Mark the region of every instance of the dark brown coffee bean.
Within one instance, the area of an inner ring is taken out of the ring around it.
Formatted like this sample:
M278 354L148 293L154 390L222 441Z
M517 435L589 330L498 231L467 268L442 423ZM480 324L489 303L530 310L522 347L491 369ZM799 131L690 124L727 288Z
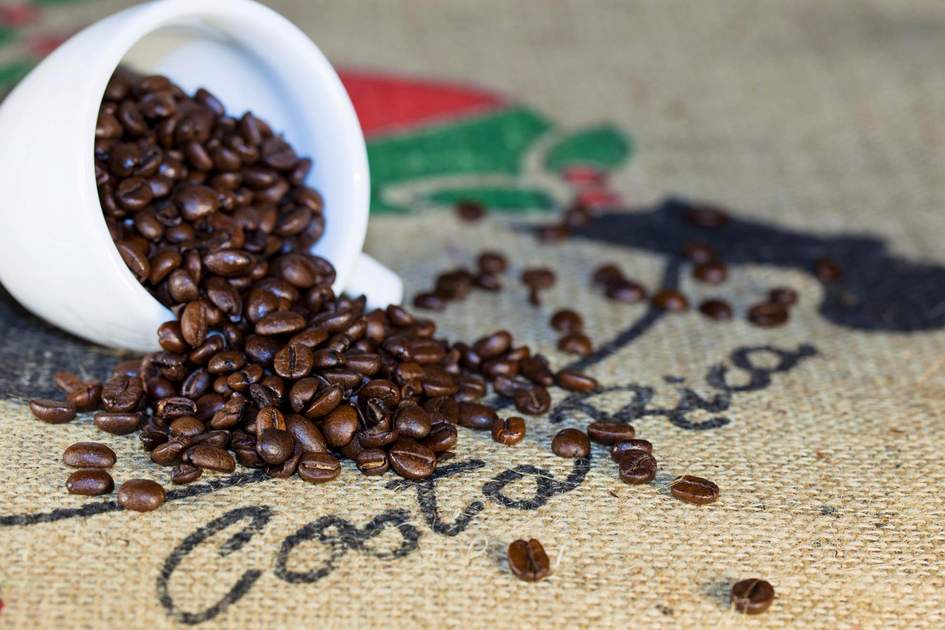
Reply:
M474 277L473 282L476 288L487 291L494 292L500 291L502 288L502 284L498 277L493 274L485 273L479 273Z
M34 417L45 422L53 424L58 424L68 422L75 418L77 409L74 403L67 401L60 401L48 399L34 399L29 401L30 410Z
M56 385L63 393L68 394L77 389L85 385L85 382L77 375L71 372L65 371L61 371L54 373L53 378Z
M304 377L312 370L313 364L313 352L307 347L300 344L293 344L285 347L277 353L274 359L273 368L278 375L284 378L295 380Z
M166 497L164 488L154 481L142 479L133 479L124 482L119 488L117 494L118 502L124 509L141 512L153 511L163 505Z
M379 370L381 366L381 357L376 353L370 353L356 352L348 351L343 358L343 362L347 367L356 371L365 376L370 376L376 374Z
M401 437L389 448L388 457L390 465L399 475L407 479L416 480L426 479L431 476L436 466L437 458L433 451L426 446L410 438Z
M235 470L236 463L232 455L224 449L204 442L194 445L186 452L184 457L187 462L203 469L229 473ZM263 453L259 454L265 459ZM266 451L271 452L271 449Z
M452 424L446 421L440 421L433 424L430 431L424 440L423 443L435 453L440 453L451 450L456 445L458 438L458 433L456 427Z
M185 463L181 463L172 468L170 476L173 484L179 485L191 483L199 479L202 474L203 469L197 466Z
M245 251L232 249L223 249L206 254L202 260L203 265L211 272L219 276L226 278L230 278L241 275L250 271L255 262L253 256Z
M179 322L174 321L172 322L166 322L159 327L158 332L158 341L162 348L166 351L174 353L184 353L189 349L186 341L183 336Z
M553 270L545 267L526 268L522 273L521 278L522 283L533 289L547 289L554 285L556 281L556 276Z
M527 540L516 540L509 547L507 552L508 564L511 571L515 576L524 581L531 582L538 581L550 575L550 561L541 543L535 539Z
M119 204L124 208L131 211L141 210L149 205L153 199L153 193L147 180L139 177L128 177L120 182L115 190L115 197Z
M652 454L653 447L649 441L640 439L631 439L631 440L615 443L611 446L610 453L613 460L619 464L621 459L631 450L642 450L648 453Z
M184 397L173 397L161 399L155 404L155 415L165 420L169 421L182 416L192 416L196 414L197 410L195 401Z
M716 260L710 261L698 264L693 267L692 274L693 278L701 282L713 284L717 284L725 282L728 273L727 266L723 262Z
M268 337L256 335L252 335L246 339L245 347L245 351L247 355L252 361L261 365L270 365L273 361L276 354L282 347L278 340ZM192 362L194 357L191 357Z
M328 452L328 448L327 441L318 427L310 420L302 416L295 414L291 414L286 419L286 424L287 430L301 447L303 452L308 453Z
M837 282L842 279L843 272L839 264L834 260L828 257L824 257L816 260L814 269L817 277L822 283L828 284Z
M782 287L778 287L770 290L768 294L768 301L773 303L780 304L786 307L794 306L798 301L798 295L796 291L790 288Z
M731 587L730 600L732 605L735 610L742 613L751 615L763 613L769 608L775 597L775 592L773 586L765 580L757 578L750 578L736 583Z
M477 257L477 267L482 273L496 274L504 272L508 267L508 260L501 252L491 251L484 251Z
M467 402L459 403L459 413L458 424L467 428L478 430L490 430L497 418L495 411L488 406L477 403Z
M286 461L292 454L294 446L294 439L291 434L284 430L270 428L257 435L256 451L263 460L268 463L273 465L277 465Z
M322 483L333 480L338 477L341 471L341 465L337 458L326 452L306 452L301 457L298 463L297 473L301 479L310 483Z
M381 475L387 472L389 465L387 454L382 449L364 449L355 458L357 466L362 473L366 475Z
M448 302L437 294L430 292L417 293L413 300L413 306L420 309L439 311L445 310Z
M720 492L719 487L714 483L706 479L695 476L685 475L675 479L670 486L671 493L677 498L685 502L700 505L712 503L719 499Z
M330 383L318 392L310 404L303 412L306 417L314 419L328 415L338 407L343 398L343 390L338 386Z
M455 210L457 217L464 221L471 222L475 222L480 220L486 215L486 209L482 204L476 201L467 200L458 202L455 206Z
M748 312L748 318L749 322L758 327L775 327L783 325L789 320L789 313L786 306L782 304L770 302L764 302L751 307Z
M196 283L188 272L183 269L175 269L170 275L167 280L168 291L175 302L180 303L188 302L199 298L199 289Z
M551 398L546 388L537 385L527 389L523 389L516 392L513 399L517 410L521 413L532 415L539 415L545 413L549 410L551 403Z
M182 435L188 437L194 437L204 432L205 428L204 423L194 416L182 416L171 421L168 427L171 435L176 436Z
M572 231L570 227L562 223L555 223L557 224L544 225L537 228L536 235L540 242L554 242L563 240L567 238L571 235Z
M89 411L98 408L100 403L102 387L101 383L88 383L81 386L68 394L67 400L76 406L77 411Z
M542 355L538 354L523 360L520 363L520 369L522 374L531 381L537 385L548 387L554 383L554 375L549 366L547 359Z
M708 318L718 321L728 321L732 319L733 315L732 307L727 302L717 299L710 299L702 302L699 307L699 311Z
M180 461L183 454L191 444L191 439L184 436L175 436L155 446L151 452L151 459L160 466L170 466L174 465Z
M567 334L560 339L557 345L558 349L564 352L581 356L589 356L593 351L593 345L590 339L582 333L576 332Z
M66 484L67 491L71 494L87 496L98 496L112 492L114 488L114 483L112 478L109 473L103 470L79 470L71 473L67 479Z
M647 292L645 288L638 283L631 280L621 278L608 284L605 289L605 294L608 299L627 304L633 304L641 302L647 298Z
M596 421L589 424L587 429L587 433L589 437L593 442L601 444L610 445L620 442L625 442L634 438L635 432L634 427L627 423L612 421Z
M583 327L583 319L577 312L571 309L560 309L553 314L550 321L550 326L555 330L567 333L580 331Z
M624 452L617 461L619 468L619 476L622 481L629 484L641 484L648 483L655 478L658 466L656 461L651 454L642 449L629 449Z
M496 419L493 424L491 432L494 441L504 445L509 446L519 443L524 439L526 431L526 424L524 419L520 417L514 416L503 419Z
M64 465L74 468L111 468L115 463L117 458L114 452L107 446L103 444L94 442L78 442L68 447L63 454L62 460Z
M183 311L180 320L181 333L185 341L192 347L198 347L204 342L208 334L209 326L207 319L206 304L202 301L198 300L189 303Z
M610 263L605 263L595 269L590 280L594 283L605 287L619 280L624 279L624 275L617 265Z
M569 391L584 392L593 391L599 387L597 380L590 376L584 373L571 370L561 370L555 376L555 383L561 388Z
M268 314L256 323L255 331L257 335L265 335L269 336L295 333L305 328L306 324L304 317L292 311L283 310L273 312Z
M702 241L689 241L683 246L682 255L697 265L705 264L718 259L718 252L710 245Z
M730 219L726 211L719 207L707 204L700 204L689 207L685 213L685 220L691 226L704 229L717 229L723 227L728 224Z
M569 458L586 458L590 452L590 443L586 434L577 429L571 428L567 428L557 433L553 439L552 444L552 452L560 457Z
M94 417L94 424L101 430L114 435L126 435L137 431L143 420L143 414L137 413L107 412L97 412Z
M398 433L402 436L418 440L422 439L428 436L432 427L432 422L429 413L417 404L406 404L397 410L395 417L394 426Z
M214 213L219 208L219 199L217 193L211 187L196 185L185 185L179 189L174 198L174 202L184 219L188 221L197 221Z
M681 292L671 289L666 289L658 292L651 298L651 303L655 308L669 312L677 313L686 311L689 307L688 300Z
M322 431L328 445L334 448L339 448L344 446L351 442L355 435L358 429L358 415L356 409L352 406L347 404L339 407L329 414L323 422L321 426Z

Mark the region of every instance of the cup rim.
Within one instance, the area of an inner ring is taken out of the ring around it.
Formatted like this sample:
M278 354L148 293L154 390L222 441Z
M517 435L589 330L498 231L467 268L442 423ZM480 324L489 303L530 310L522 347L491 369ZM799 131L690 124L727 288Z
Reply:
M84 145L90 158L94 155L95 131L100 105L110 78L128 52L141 40L158 30L178 24L186 27L185 19L224 17L230 19L239 18L240 22L256 28L267 27L281 30L282 43L298 49L298 58L304 60L319 78L318 90L338 108L340 117L346 120L348 128L344 134L352 134L357 145L351 158L358 164L353 168L351 183L356 205L362 205L366 211L346 214L345 219L356 242L347 248L345 257L333 256L331 262L336 272L335 291L344 287L359 255L362 251L367 229L370 198L370 179L365 141L353 104L331 63L313 41L292 22L274 10L253 0L157 0L151 3L136 6L108 17L103 22L116 18L123 18L103 44L98 56L100 67L93 73L97 78L90 82L91 98L86 99L87 104ZM105 248L113 265L121 271L122 282L138 299L156 303L165 309L170 319L174 316L138 280L124 262L110 235L98 196L94 159L82 159L80 179L88 183L94 204L82 204L86 209L95 208L92 219L101 227L93 232L102 240L91 245ZM238 38L241 43L251 42L251 38L244 35Z

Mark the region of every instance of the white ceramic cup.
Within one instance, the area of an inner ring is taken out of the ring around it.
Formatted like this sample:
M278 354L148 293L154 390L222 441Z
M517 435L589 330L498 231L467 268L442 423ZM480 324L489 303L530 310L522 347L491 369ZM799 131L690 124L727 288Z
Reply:
M403 287L399 277L362 252L368 219L370 192L368 164L363 136L350 99L327 59L304 33L281 15L251 0L158 0L122 11L88 27L63 44L32 71L3 102L0 117L0 281L21 304L48 321L79 336L104 345L141 351L158 350L156 328L174 317L137 282L111 241L98 199L92 156L97 114L109 78L120 62L140 72L165 74L191 92L202 85L219 97L233 116L250 109L271 123L303 155L312 157L314 165L307 183L320 191L325 199L326 231L312 251L330 261L338 272L334 290L367 295L369 304L379 306L402 301Z

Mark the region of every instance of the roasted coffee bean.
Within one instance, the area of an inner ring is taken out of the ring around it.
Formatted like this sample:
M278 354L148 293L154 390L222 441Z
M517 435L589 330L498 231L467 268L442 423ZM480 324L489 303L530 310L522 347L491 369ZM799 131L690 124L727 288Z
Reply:
M511 571L515 576L524 581L531 582L538 581L550 575L550 561L541 543L535 539L527 540L517 540L510 544L507 553L508 564Z
M488 250L480 253L477 259L477 266L480 271L484 273L495 274L504 272L508 267L508 259L501 253L496 251Z
M453 396L460 402L473 402L484 397L487 391L485 382L481 378L463 375L458 378L459 389Z
M174 197L174 202L184 219L193 222L204 218L216 211L219 206L219 199L216 191L206 186L196 185L185 185L178 190Z
M310 483L322 483L333 480L338 477L341 471L341 465L337 458L326 452L306 452L300 458L297 469L298 475L301 479Z
M456 444L458 439L458 433L456 427L452 424L446 421L440 421L433 424L430 431L424 440L423 443L435 453L440 453L451 450Z
M704 229L715 229L723 227L728 224L730 219L726 211L719 207L707 204L699 204L687 208L685 212L685 220L691 226Z
M671 483L670 490L673 496L685 502L700 505L712 503L719 499L720 492L719 487L714 483L706 479L695 476L685 475L678 477Z
M269 464L276 465L282 464L292 455L294 447L294 439L291 434L284 430L270 428L265 430L258 434L256 445L256 451L263 460Z
M30 410L34 417L45 422L53 424L58 424L68 422L75 418L77 410L74 403L67 401L60 401L48 399L34 399L29 401Z
M554 285L556 281L556 275L551 269L544 267L526 268L522 273L521 278L523 284L533 289L546 289Z
M549 410L551 403L551 398L546 388L537 385L527 389L523 389L516 392L513 399L517 410L521 413L532 415L539 415L545 413Z
M304 377L312 370L314 361L312 351L306 346L299 344L292 344L285 347L277 353L274 359L273 368L278 375L284 378L295 380Z
M75 389L67 395L67 400L76 406L77 411L88 411L96 409L100 405L102 386L100 383L86 383Z
M189 349L186 341L183 336L179 321L166 322L159 327L158 332L158 341L162 348L166 351L174 353L184 353Z
M647 296L647 292L645 288L638 283L631 280L621 278L608 284L605 289L605 294L608 299L619 302L629 304L634 304L645 300Z
M713 284L723 283L727 278L727 266L720 261L716 260L710 261L698 264L693 267L692 274L693 278L701 282Z
M225 350L216 353L208 360L206 369L209 374L229 374L246 366L247 356L240 352L235 350Z
M733 315L732 307L727 302L717 299L710 299L702 302L699 307L699 311L708 318L718 321L728 321L732 319Z
M181 463L172 468L170 475L173 484L179 485L191 483L199 479L202 474L203 469L197 466L185 463Z
M843 272L839 264L834 260L828 257L824 257L816 260L814 270L817 277L822 283L828 284L837 282L842 279Z
M493 441L509 446L519 443L524 439L526 431L526 424L524 419L520 417L514 416L503 419L499 418L494 421L491 430Z
M195 401L184 397L173 397L162 399L158 401L155 407L155 415L167 421L186 415L195 415L197 410Z
M651 304L656 308L664 311L677 313L686 311L689 307L688 299L680 292L672 289L665 289L654 294L651 300Z
M255 332L259 335L264 335L269 336L295 333L305 328L306 324L304 317L292 311L281 310L273 312L268 314L256 323Z
M193 416L182 416L171 421L168 427L171 435L176 436L181 435L189 437L194 437L204 432L205 428L204 424L197 418Z
M763 613L769 608L775 597L774 587L768 582L759 578L750 578L736 583L731 587L730 598L732 606L736 611L751 615Z
M246 355L254 362L266 366L272 364L275 356L282 346L277 340L266 336L252 335L246 339L245 348Z
M329 383L327 386L319 390L308 407L304 409L303 413L306 417L314 419L328 415L337 408L343 399L343 390L339 386Z
M624 279L624 275L617 265L610 263L605 263L596 268L592 274L591 281L596 284L606 287L616 281Z
M537 385L548 387L554 383L554 375L549 366L547 359L542 355L538 354L523 360L520 363L520 370L523 376L524 376Z
M569 391L582 392L593 391L599 387L597 380L585 373L572 370L561 370L555 376L555 383L561 388Z
M497 375L493 382L493 388L496 393L507 398L513 398L519 391L531 389L534 385L532 382L524 378L516 376L511 376Z
M789 320L789 313L786 306L782 304L771 302L764 302L750 307L748 314L748 318L749 322L758 327L775 327L783 325Z
M119 505L127 510L142 512L152 511L158 508L164 503L166 496L164 488L154 481L142 479L133 479L124 482L119 488L117 495Z
M782 287L778 287L770 290L768 294L768 301L773 303L780 304L786 307L794 306L798 301L798 295L796 291L790 288Z
M107 412L97 412L94 417L94 424L101 430L114 435L126 435L137 431L143 420L143 414L139 413Z
M557 224L546 225L538 227L536 231L536 235L539 241L544 242L551 242L560 241L570 236L572 231L569 226L562 223L555 223Z
M458 202L455 206L455 210L457 217L464 221L471 222L475 222L480 220L486 215L486 209L480 202L469 200Z
M494 292L500 291L502 288L502 284L496 275L487 273L479 273L474 277L473 282L476 288L487 291Z
M419 440L428 436L431 430L432 422L429 413L417 404L406 404L397 410L394 422L394 427L401 436Z
M381 475L387 472L389 468L389 462L387 453L380 449L364 449L355 458L357 466L362 473L366 475Z
M85 385L85 382L77 375L71 372L64 371L60 371L53 374L54 382L56 385L63 393L68 394L77 389Z
M629 484L641 484L648 483L654 479L657 471L657 463L651 454L641 449L629 449L621 456L617 462L619 467L619 476L622 481Z
M301 447L303 452L308 453L328 452L328 447L327 442L320 429L310 420L297 414L291 414L286 419L286 424L287 430Z
M444 311L447 305L447 301L439 296L437 293L429 292L423 292L416 294L412 302L414 307L421 309L437 311Z
M151 460L161 466L170 466L174 465L180 461L183 454L191 444L191 439L184 436L178 436L170 438L154 447L151 451Z
M610 450L611 458L619 464L620 460L631 450L642 450L648 453L652 454L652 445L649 441L640 439L632 439L627 441L617 442L612 445Z
M66 484L67 491L71 494L87 496L98 496L112 492L114 488L114 482L110 474L103 470L80 470L72 472L67 479Z
M467 428L478 430L490 430L497 418L495 411L490 407L478 403L468 402L459 403L459 411L458 424Z
M557 345L558 349L564 352L581 356L589 356L593 351L593 345L590 339L582 333L576 332L572 333L568 333L559 340Z
M206 444L217 447L222 448L228 447L230 440L230 432L225 430L210 430L194 436L192 438L192 444Z
M553 314L550 320L550 326L555 330L566 333L577 332L583 329L583 319L577 312L571 309L560 309Z
M587 433L592 442L601 444L610 445L620 442L625 442L633 439L635 434L634 427L627 423L612 421L596 421L589 424L587 429Z
M682 255L697 265L705 264L718 259L718 252L710 245L702 241L689 241L683 246Z
M329 414L327 418L323 421L321 426L322 432L329 446L333 448L339 448L344 446L351 442L355 435L358 429L358 413L354 407L346 404L339 407Z
M552 442L552 452L560 457L569 458L582 458L587 457L590 452L590 443L586 434L577 429L571 428L567 428L562 430L555 435Z
M103 444L94 442L78 442L68 447L63 454L62 460L64 465L74 468L111 468L115 463L117 458L114 452L107 446Z
M257 412L255 420L255 430L257 435L261 435L262 432L268 429L276 429L284 431L288 428L283 414L276 406L264 406Z
M426 446L410 438L400 437L390 448L388 452L388 459L391 467L401 476L407 479L416 480L426 479L432 474L436 466L437 458L433 451Z
M373 426L358 432L357 437L360 444L365 448L383 448L393 443L400 437L398 432L392 428L388 419L378 420Z
M206 470L210 470L229 473L235 470L236 463L232 455L222 448L205 443L198 443L190 448L185 454L184 458L186 462ZM259 454L265 459L264 453Z

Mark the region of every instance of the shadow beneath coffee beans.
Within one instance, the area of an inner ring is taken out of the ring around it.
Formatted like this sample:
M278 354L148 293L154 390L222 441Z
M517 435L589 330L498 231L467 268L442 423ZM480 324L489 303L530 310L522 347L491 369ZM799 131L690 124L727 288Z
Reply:
M720 578L722 579L713 580L702 585L700 592L702 596L723 610L728 610L730 607L730 599L731 587L735 580L732 578Z

